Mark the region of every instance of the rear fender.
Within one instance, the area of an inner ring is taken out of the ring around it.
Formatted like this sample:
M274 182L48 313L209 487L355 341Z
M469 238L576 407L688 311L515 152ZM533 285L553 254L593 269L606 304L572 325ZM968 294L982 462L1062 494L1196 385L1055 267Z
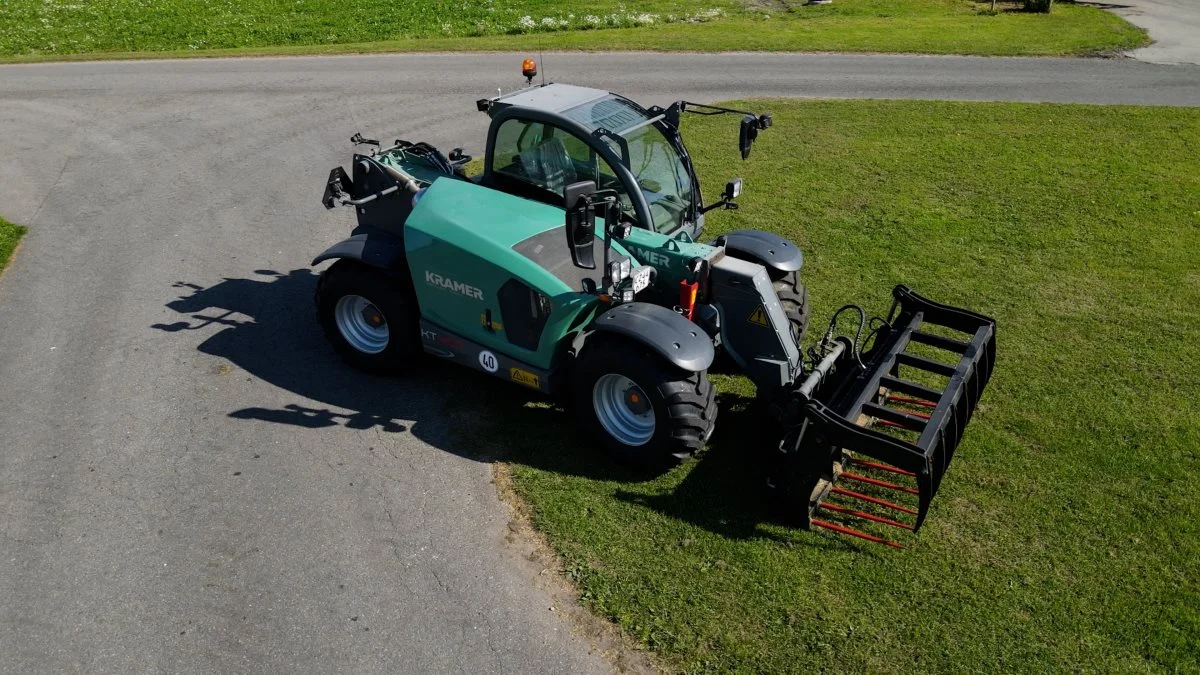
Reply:
M393 274L408 276L408 269L403 240L384 232L369 232L355 235L328 248L314 259L311 264L315 266L327 260L340 259L348 259L357 261L374 268Z
M597 333L609 333L623 336L646 346L677 367L692 372L697 372L707 369L712 363L715 353L711 338L700 327L673 311L662 306L640 302L633 302L619 305L600 314L590 327Z
M712 245L719 247L723 246L732 257L755 261L772 271L773 279L776 272L785 273L800 270L803 264L803 254L794 243L773 233L756 230L738 230L719 236Z

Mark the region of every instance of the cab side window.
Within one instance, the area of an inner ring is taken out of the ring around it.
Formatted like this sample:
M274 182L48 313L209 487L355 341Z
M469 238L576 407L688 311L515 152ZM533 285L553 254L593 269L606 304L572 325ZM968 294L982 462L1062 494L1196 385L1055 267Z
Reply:
M596 168L604 163L595 156L585 141L556 126L516 119L504 121L497 131L493 154L492 172L508 179L513 179L561 198L565 186L580 180L593 180L611 170Z
M498 128L494 146L493 171L524 179L526 175L519 157L521 153L539 144L545 135L545 124L515 119L509 119Z

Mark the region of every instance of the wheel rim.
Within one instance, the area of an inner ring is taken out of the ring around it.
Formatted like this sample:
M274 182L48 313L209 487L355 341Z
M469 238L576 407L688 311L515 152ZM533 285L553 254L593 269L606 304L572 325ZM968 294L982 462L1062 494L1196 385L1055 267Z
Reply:
M386 319L381 311L372 303L364 297L356 295L346 295L338 299L334 312L336 324L341 335L350 346L365 354L377 354L386 349L389 341L389 331Z
M653 437L655 426L654 411L649 399L641 387L627 377L617 374L606 374L598 379L593 390L593 404L597 418L606 432L625 445L634 446L644 445Z

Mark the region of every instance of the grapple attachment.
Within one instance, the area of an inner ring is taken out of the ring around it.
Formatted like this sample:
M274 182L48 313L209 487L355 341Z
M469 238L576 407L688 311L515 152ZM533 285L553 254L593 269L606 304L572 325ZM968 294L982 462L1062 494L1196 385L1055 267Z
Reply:
M770 485L781 494L788 519L895 546L892 542L845 525L852 518L915 531L919 529L991 375L996 358L995 321L980 314L930 301L904 286L896 286L891 314L875 333L869 349L860 356L853 341L846 338L826 341L824 354L795 394L799 409L780 447L782 460ZM916 501L915 507L895 502L895 495Z

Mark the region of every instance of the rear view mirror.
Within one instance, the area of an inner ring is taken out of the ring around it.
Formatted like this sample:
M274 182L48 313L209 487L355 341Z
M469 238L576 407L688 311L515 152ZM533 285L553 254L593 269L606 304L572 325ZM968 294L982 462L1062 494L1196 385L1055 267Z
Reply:
M742 191L742 180L739 178L735 178L727 183L723 196L725 201L731 201L739 197Z
M595 239L595 212L586 199L596 192L596 184L592 181L583 181L568 185L564 188L565 226L567 241L573 264L581 269L595 269L594 243Z
M750 154L752 145L758 134L759 126L759 119L751 115L745 115L741 121L739 139L739 149L743 160L747 159Z
M741 122L739 138L739 147L743 161L748 158L753 144L757 137L760 130L765 130L773 125L773 119L771 115L767 114L756 116L749 114L745 114Z

